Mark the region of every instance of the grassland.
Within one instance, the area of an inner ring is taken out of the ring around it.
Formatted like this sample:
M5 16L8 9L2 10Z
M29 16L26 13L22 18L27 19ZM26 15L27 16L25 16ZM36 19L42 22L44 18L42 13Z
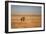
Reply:
M12 15L11 18L11 28L30 28L41 27L41 16L39 15L19 15L21 16L18 15L14 16L16 15ZM22 16L23 17L26 19L23 21L21 21Z

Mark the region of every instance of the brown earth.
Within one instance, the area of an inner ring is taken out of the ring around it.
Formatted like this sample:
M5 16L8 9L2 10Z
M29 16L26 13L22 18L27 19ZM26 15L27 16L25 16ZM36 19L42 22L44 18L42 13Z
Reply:
M29 28L36 27L40 27L41 25L41 16L39 15L31 15L27 16L29 15L25 16L24 15L22 16L23 15L19 16L12 15L11 18L11 28ZM21 18L24 17L23 19ZM22 19L22 20L21 21L21 19ZM23 20L24 20L24 21L23 22Z

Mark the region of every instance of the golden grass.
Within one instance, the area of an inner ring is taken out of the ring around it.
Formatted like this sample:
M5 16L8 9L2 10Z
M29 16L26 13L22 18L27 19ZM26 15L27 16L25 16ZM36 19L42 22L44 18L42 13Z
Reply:
M13 16L12 14L11 19L11 28L30 28L37 27L41 27L41 16L40 15L36 15L32 16L33 15L28 16L21 16L23 15L19 16ZM20 18L25 17L25 20L23 21L20 20L22 19Z

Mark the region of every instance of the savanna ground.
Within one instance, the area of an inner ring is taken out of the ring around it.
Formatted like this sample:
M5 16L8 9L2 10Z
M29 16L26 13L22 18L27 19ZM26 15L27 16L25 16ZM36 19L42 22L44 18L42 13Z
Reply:
M40 27L41 25L41 16L39 15L22 15L24 16L20 15L21 16L17 15L19 16L15 15L17 16L13 15L11 17L11 28L31 28ZM21 21L22 17L24 17L24 22L22 19Z

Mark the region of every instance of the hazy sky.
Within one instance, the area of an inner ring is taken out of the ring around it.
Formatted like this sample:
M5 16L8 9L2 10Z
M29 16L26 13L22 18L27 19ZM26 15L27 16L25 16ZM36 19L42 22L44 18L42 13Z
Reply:
M25 6L15 5L11 5L11 11L12 15L40 15L41 13L41 7L39 6Z

